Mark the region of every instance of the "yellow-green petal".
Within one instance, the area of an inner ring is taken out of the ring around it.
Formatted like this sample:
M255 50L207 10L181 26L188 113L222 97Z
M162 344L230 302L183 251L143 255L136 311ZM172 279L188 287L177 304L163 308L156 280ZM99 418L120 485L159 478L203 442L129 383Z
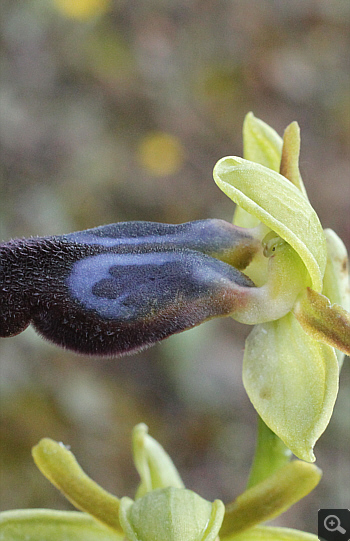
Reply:
M224 505L219 499L211 503L189 490L170 487L150 492L135 502L128 498L122 498L120 508L120 521L128 541L215 541L221 526L225 510Z
M237 535L227 536L221 538L221 541L318 541L318 537L316 535L293 529L277 527L257 526L241 533Z
M347 251L344 244L334 231L327 228L324 232L327 244L327 262L324 277L322 295L308 288L300 297L294 308L293 312L305 331L313 338L335 347L339 364L341 368L345 353L350 354L350 289Z
M178 472L169 456L158 442L148 434L148 428L145 424L140 423L133 429L133 446L134 462L137 470L141 478L141 482L137 492L137 498L143 497L146 493L159 488L164 488L170 486L178 488L184 488L184 485Z
M315 340L318 340L343 352L350 355L350 313L337 304L331 304L330 300L325 296L314 291L308 287L305 292L300 298L293 309L293 312L305 332Z
M28 509L30 510L7 511L0 514L0 539L4 541L117 541L123 541L125 534L118 534L112 531L95 520L91 516L84 513L78 512L57 511L45 509Z
M301 176L299 169L300 139L300 129L297 122L292 122L286 129L284 133L283 140L281 163L279 172L297 187L307 200L308 198Z
M106 491L85 474L77 462L73 454L62 444L54 441L48 438L43 438L32 450L32 455L37 466L53 485L57 487L75 507L90 514L97 520L116 531L117 533L121 533L121 529L118 517L119 507L119 499Z
M295 455L306 461L314 461L313 447L327 426L332 413L338 390L339 369L337 359L333 348L314 340L304 332L291 312L277 321L265 323L255 326L246 341L243 365L243 382L248 395L254 407L267 425L275 432Z
M238 157L224 157L214 167L214 180L224 193L245 210L256 217L292 246L302 259L311 277L313 290L321 292L322 288L322 281L325 269L327 256L326 243L322 227L316 213L300 191L282 175L263 166Z
M322 474L321 470L315 466L301 461L296 460L279 469L269 477L243 493L232 503L226 506L225 516L220 533L220 537L224 538L235 533L242 532L260 523L274 518L287 510L291 506L311 492L320 481Z

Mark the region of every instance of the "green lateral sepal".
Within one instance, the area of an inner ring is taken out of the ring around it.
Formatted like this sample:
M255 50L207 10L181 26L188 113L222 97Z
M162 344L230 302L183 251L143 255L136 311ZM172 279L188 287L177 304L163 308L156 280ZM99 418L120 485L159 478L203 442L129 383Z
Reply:
M79 465L74 456L62 443L58 443L48 438L43 438L32 450L32 454L35 462L40 471L45 475L52 484L58 488L75 507L93 516L94 518L118 533L122 533L118 517L119 507L119 499L103 489L86 474Z
M277 470L273 475L249 489L248 489L233 502L227 505L224 519L220 533L220 538L224 539L231 535L240 533L253 527L260 523L274 518L284 512L295 503L311 492L320 481L322 473L316 466L300 461L296 460Z
M0 514L0 538L4 541L117 541L124 541L124 534L119 534L104 526L89 515L81 512L73 511L57 511L45 509L31 509L27 510L6 511Z

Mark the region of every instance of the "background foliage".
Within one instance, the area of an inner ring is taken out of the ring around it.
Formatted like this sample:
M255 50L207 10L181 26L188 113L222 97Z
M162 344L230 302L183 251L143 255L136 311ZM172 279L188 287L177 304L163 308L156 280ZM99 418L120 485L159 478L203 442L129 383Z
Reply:
M226 154L242 155L241 125L249 109L281 133L292 119L300 122L302 137L301 171L311 200L324 226L336 230L350 250L350 187L349 183L350 103L349 41L350 6L347 0L249 0L187 1L65 0L2 1L2 78L0 95L2 160L0 234L2 240L22 236L59 234L123 220L150 220L174 223L211 217L232 220L233 206L214 185L211 172L216 161ZM204 498L230 500L244 489L255 441L255 415L240 382L244 340L249 328L227 319L206 324L136 355L117 360L99 360L77 356L49 345L28 329L20 336L0 342L1 400L1 509L36 507L68 508L68 504L35 468L29 449L46 435L70 445L85 470L104 487L118 495L133 495L137 480L130 453L131 428L140 421L147 423L151 432L171 454L188 488L198 491ZM278 523L315 532L318 507L348 507L350 458L350 369L344 362L339 399L330 426L316 447L317 464L325 471L324 479L314 493L281 518Z

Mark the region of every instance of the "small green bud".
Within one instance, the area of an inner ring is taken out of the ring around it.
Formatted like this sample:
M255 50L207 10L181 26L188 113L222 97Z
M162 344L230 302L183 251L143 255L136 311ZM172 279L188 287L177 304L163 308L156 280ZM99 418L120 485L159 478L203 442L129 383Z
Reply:
M223 520L225 509L224 505L219 499L211 503L189 490L170 487L151 491L135 502L127 497L122 498L120 504L119 519L128 541L214 541L217 537Z

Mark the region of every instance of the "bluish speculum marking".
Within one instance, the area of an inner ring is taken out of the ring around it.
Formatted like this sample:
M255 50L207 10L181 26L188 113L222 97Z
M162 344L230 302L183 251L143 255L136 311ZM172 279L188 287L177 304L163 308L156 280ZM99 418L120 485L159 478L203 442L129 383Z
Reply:
M239 281L239 273L234 269L212 258L205 258L205 263L210 263L210 267L203 267L203 255L198 259L196 252L171 252L148 254L115 254L109 253L88 257L75 263L67 282L72 296L82 304L85 309L94 310L103 318L125 321L146 317L157 310L162 310L176 301L179 296L189 302L199 296L206 296L216 288L231 288L237 284L233 280ZM247 280L243 280L242 285L247 286Z
M164 274L165 268L161 273L161 267L176 260L177 254L125 254L121 255L115 254L101 254L83 259L75 263L72 272L67 281L72 295L83 304L85 308L94 310L103 318L127 320L135 318L140 315L140 311L144 312L144 306L148 304L146 294L150 284L154 287L159 286L159 275ZM131 299L135 300L136 292L139 298L143 292L143 306L132 305ZM149 270L151 265L153 273L145 280L142 271Z

